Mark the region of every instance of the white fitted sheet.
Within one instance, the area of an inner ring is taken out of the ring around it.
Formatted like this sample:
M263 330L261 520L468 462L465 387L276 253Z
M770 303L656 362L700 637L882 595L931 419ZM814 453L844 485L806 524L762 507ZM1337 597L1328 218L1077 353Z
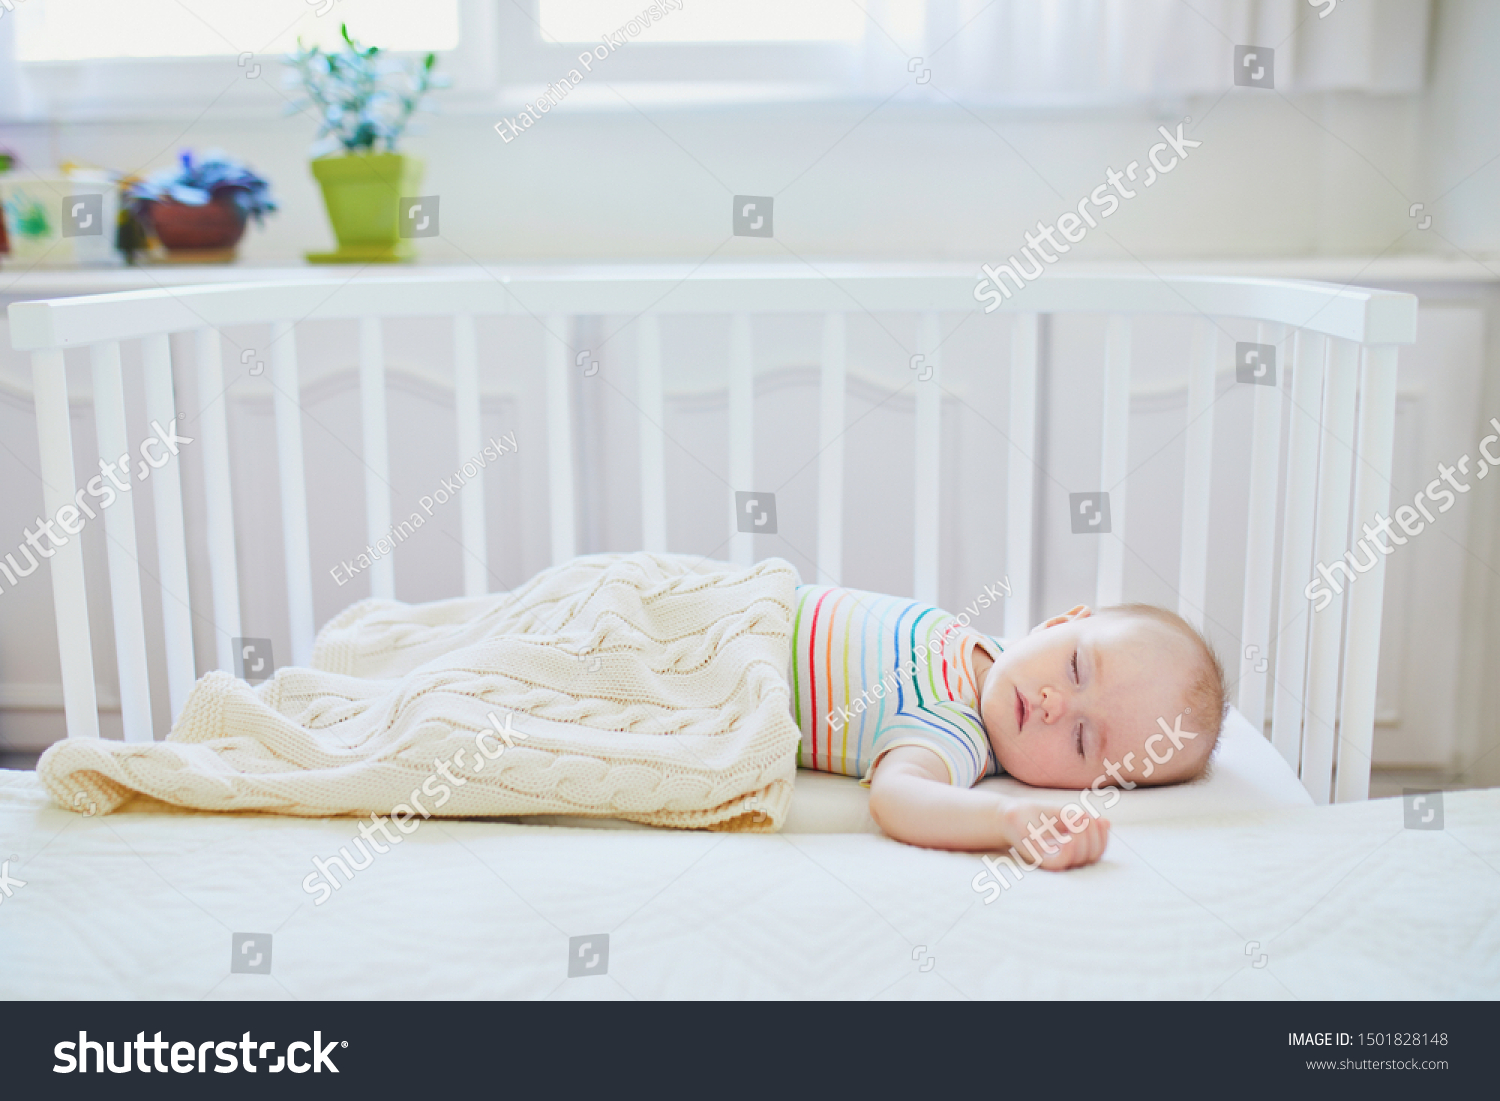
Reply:
M983 867L976 856L917 849L868 832L753 835L432 820L361 872L320 907L301 887L314 855L329 856L356 835L353 821L200 814L160 806L86 818L53 806L31 772L0 772L0 858L25 885L0 902L0 998L1051 998L1461 998L1500 996L1500 790L1447 794L1444 830L1406 830L1400 800L1165 817L1145 809L1120 817L1102 863L1062 874L1032 872L989 905L971 882ZM231 936L237 932L273 934L271 975L231 974ZM570 936L609 934L608 974L568 979Z

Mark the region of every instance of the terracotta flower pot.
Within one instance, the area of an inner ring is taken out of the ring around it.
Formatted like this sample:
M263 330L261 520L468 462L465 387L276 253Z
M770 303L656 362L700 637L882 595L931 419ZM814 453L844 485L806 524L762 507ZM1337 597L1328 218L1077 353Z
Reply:
M229 196L221 194L206 205L195 206L172 202L152 202L147 205L147 214L162 245L170 252L223 252L234 248L244 233L246 220Z

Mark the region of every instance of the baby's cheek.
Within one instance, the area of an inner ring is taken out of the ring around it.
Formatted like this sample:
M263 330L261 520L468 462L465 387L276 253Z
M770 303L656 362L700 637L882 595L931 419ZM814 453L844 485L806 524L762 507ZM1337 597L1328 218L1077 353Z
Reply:
M1034 786L1052 786L1054 763L1034 747L1023 753L1011 747L1001 754L997 754L997 761L1002 769L1013 778Z

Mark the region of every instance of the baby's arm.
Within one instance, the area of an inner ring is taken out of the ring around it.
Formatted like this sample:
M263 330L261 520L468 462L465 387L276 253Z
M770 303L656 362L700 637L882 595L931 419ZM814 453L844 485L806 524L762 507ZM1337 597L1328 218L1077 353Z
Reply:
M924 847L964 851L993 851L1021 845L1028 837L1034 838L1030 847L1045 869L1056 870L1092 863L1101 858L1108 840L1109 820L1087 816L1073 835L1060 820L1049 829L1044 826L1043 813L1056 820L1057 812L1039 804L986 791L954 787L949 781L946 765L936 753L920 746L896 746L881 758L871 779L870 813L880 828L896 840Z

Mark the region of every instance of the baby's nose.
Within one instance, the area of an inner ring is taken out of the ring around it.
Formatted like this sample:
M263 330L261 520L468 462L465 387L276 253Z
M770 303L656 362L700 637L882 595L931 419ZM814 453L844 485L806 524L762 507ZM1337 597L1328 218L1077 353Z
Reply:
M1044 722L1048 724L1055 723L1066 714L1067 706L1067 700L1064 694L1058 689L1049 686L1041 689L1041 716Z

